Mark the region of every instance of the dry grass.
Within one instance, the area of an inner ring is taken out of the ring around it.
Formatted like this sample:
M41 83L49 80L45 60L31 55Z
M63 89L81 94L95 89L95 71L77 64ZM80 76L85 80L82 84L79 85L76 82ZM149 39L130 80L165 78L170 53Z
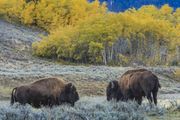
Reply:
M175 71L174 76L175 80L179 81L180 83L180 68L177 68Z
M11 89L13 88L8 87L0 86L0 91L1 93L10 94L11 93Z
M10 87L8 87L0 86L0 98L2 99L6 99L10 97L11 92L12 88Z
M91 81L87 80L89 81L73 81L71 82L75 85L80 96L104 96L106 92L105 93L108 82L102 81ZM7 79L6 83L3 82L0 87L0 99L10 98L11 92L13 88L21 85L24 85L25 83L25 81L23 80L20 82L15 81L7 82L8 81ZM28 83L25 84L27 84L31 83L34 81L32 80L28 80L27 79Z
M79 91L80 96L101 96L105 95L106 85L107 87L107 82L99 81L92 81L94 82L90 81L85 81L81 82L83 81L79 81L74 84L77 86L78 93Z

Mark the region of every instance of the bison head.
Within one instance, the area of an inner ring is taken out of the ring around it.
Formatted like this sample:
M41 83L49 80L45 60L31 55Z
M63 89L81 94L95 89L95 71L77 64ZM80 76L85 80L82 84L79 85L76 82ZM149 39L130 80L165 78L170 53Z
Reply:
M117 100L118 101L122 98L122 94L120 88L119 84L118 86L118 81L111 81L108 85L106 90L107 100L109 101L113 99Z
M79 96L76 90L76 88L72 83L68 83L67 85L66 83L64 90L63 90L58 98L58 101L60 104L65 102L66 103L70 103L73 107L74 105L74 103L79 100Z

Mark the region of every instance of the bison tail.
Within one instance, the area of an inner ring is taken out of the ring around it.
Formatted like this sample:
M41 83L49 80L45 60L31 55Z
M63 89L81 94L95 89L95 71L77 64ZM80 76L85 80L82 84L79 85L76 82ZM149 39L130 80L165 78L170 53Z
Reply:
M155 76L155 78L157 81L157 88L161 88L161 86L159 82L159 80L157 76Z
M13 105L15 101L15 93L17 88L15 88L12 90L11 97L11 105Z

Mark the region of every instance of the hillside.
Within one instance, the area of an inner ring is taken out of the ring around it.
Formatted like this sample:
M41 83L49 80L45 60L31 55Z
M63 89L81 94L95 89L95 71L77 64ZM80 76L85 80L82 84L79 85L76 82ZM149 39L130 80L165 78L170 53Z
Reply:
M81 89L80 91L82 95L104 95L104 91L108 81L115 80L119 76L129 69L133 69L133 67L119 67L97 66L80 66L64 65L58 64L32 56L31 46L32 42L40 40L39 35L45 33L36 30L21 26L11 24L0 19L0 51L1 49L0 58L0 80L1 86L9 87L13 87L17 86L21 84L28 83L38 79L38 78L52 76L62 77L73 82L78 85ZM167 75L172 78L174 70L177 68L175 67L168 68L162 67L149 67L148 69L152 70L159 75L160 80L164 86L161 92L164 93L176 93L180 92L179 87L180 89L180 84L165 76ZM90 86L87 84L95 85L97 92L93 92L90 88L94 86Z
M174 67L144 67L156 73L160 79L160 83L162 86L158 95L158 107L149 108L150 107L145 100L142 106L137 106L134 102L127 103L121 102L117 103L111 102L107 102L105 96L105 90L107 85L109 81L117 79L117 77L123 74L127 70L136 68L139 66L129 67L119 67L97 66L81 66L63 65L55 63L51 61L36 57L32 56L32 50L31 46L32 42L40 40L39 34L45 34L45 33L36 29L32 29L25 27L21 25L15 25L2 20L0 20L0 101L0 119L11 119L15 120L26 119L45 119L45 120L50 118L57 119L63 119L70 120L72 116L75 120L79 120L98 119L103 118L116 120L116 117L125 118L146 119L148 115L148 119L156 118L157 120L166 119L175 119L179 117L179 112L180 88L180 82L174 81L173 76L174 71L178 68ZM77 102L74 108L68 106L56 107L52 109L43 108L41 109L35 109L29 106L30 105L17 107L17 105L9 107L9 101L10 95L12 88L23 84L27 84L37 80L38 79L44 77L52 77L61 77L68 81L72 82L76 85L81 97L80 101ZM173 111L173 113L165 111L166 109L169 111Z
M178 66L180 59L180 40L179 42L180 34L180 25L179 21L180 9L178 8L175 10L167 4L160 7L157 7L153 5L143 6L138 9L129 9L123 12L119 12L117 13L108 11L108 9L105 4L101 4L99 1L89 2L86 0L54 0L52 1L46 0L34 2L33 0L28 1L24 0L13 0L13 2L9 2L6 0L1 0L0 5L0 15L5 19L13 22L17 22L29 26L35 26L46 30L49 34L46 36L42 37L40 41L34 41L32 45L34 55L38 57L52 59L61 62L65 62L78 64L109 65L116 65L127 66L135 64L141 65L154 66L159 65Z

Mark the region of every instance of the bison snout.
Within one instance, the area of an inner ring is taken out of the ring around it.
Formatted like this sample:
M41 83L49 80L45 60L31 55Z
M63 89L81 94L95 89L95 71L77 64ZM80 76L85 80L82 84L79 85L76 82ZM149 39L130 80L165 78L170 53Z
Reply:
M78 101L80 99L78 93L77 96L76 101Z

